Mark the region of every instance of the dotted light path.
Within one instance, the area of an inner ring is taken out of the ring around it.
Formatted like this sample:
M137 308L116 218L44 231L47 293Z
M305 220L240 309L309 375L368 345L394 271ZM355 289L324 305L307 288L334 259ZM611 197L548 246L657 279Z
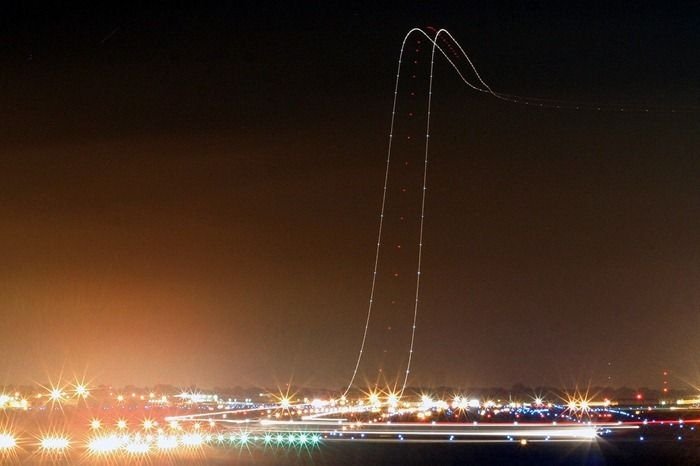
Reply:
M350 379L342 395L347 395L355 383L365 351L375 300L387 201L387 194L396 126L396 114L403 62L408 40L415 35L424 38L432 44L427 101L424 147L424 160L419 225L418 256L411 333L407 361L402 384L398 392L399 399L404 393L408 382L413 357L420 293L426 194L427 188L427 172L429 156L430 128L434 64L436 51L445 59L462 81L473 90L489 95L502 101L539 108L642 113L700 113L700 107L654 107L632 103L622 104L618 103L584 102L523 96L495 91L481 76L475 65L462 46L447 29L426 28L432 35L420 28L413 28L404 36L399 53L392 106L384 180L375 253L367 312L360 346Z

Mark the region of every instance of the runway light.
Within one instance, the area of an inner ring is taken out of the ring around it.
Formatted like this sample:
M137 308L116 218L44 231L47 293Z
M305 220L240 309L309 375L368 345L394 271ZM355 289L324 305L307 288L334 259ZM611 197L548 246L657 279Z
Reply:
M161 450L170 450L176 448L178 445L177 437L173 435L159 435L157 439L156 444L157 448Z
M95 418L96 419L92 419L90 423L90 428L93 430L99 430L102 426L102 424L100 420Z
M150 419L144 419L142 423L142 426L144 430L150 430L155 427L156 424L155 421L154 421Z
M114 452L118 450L122 444L122 442L118 436L114 435L107 436L95 437L88 442L88 451L93 454L98 455L102 455Z
M6 433L0 433L0 451L7 450L14 448L17 444L16 438L12 434Z
M76 397L86 399L89 395L89 391L86 385L82 384L78 384L74 386L74 392Z
M122 419L119 419L116 424L116 427L120 430L124 430L126 429L128 425L126 420Z
M143 455L148 453L150 449L150 445L144 441L137 440L129 442L125 445L125 450L129 453L135 455Z
M398 405L399 401L399 397L397 393L389 393L387 400L388 405L392 408L396 408Z
M53 387L55 388L51 388L49 394L49 398L51 402L59 402L63 400L65 394L64 393L62 389L57 387Z
M203 439L201 435L197 433L193 433L191 434L183 434L181 437L181 441L182 445L189 447L197 447L202 445Z
M70 444L70 442L68 438L60 436L49 436L41 439L40 444L41 449L49 451L62 451L68 448Z

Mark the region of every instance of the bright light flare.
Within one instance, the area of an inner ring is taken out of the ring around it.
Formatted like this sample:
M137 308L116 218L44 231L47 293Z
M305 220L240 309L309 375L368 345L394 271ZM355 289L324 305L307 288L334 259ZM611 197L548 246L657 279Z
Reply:
M174 449L178 447L178 441L176 435L159 435L156 441L156 445L159 450L170 450Z
M130 454L135 455L143 455L147 454L150 450L150 446L148 442L141 440L134 440L127 443L124 447L125 451Z
M90 421L90 429L93 430L98 430L102 427L102 423L100 420L100 419L95 418Z
M387 400L387 404L392 408L396 408L398 406L399 402L399 394L393 392L388 394Z
M111 435L107 436L93 437L87 445L88 452L94 455L103 455L115 452L122 446L122 440L116 435Z
M577 393L572 396L568 396L566 400L567 411L572 415L576 415L582 417L589 414L591 406L592 397L589 397L587 392L586 394Z
M464 396L460 395L456 395L453 399L452 406L453 409L457 409L458 410L463 411L467 410L470 406L469 405L469 400Z
M65 394L63 390L59 387L54 387L50 389L48 396L49 396L49 400L54 403L63 401L65 398Z
M278 395L273 395L279 406L282 410L289 411L293 406L294 401L296 394L294 393L290 394L288 385L285 392L278 388Z
M280 407L283 409L289 409L291 405L291 401L287 396L283 397L279 400Z
M127 421L123 419L119 419L116 424L117 429L121 430L125 430L128 426L128 425Z
M435 403L431 396L427 395L422 395L421 398L421 405L422 409L426 410L431 409L434 405Z
M200 447L203 443L203 438L201 434L195 433L190 433L186 434L183 434L180 439L183 446L190 447Z
M54 452L63 451L67 449L70 445L70 441L67 437L61 436L49 436L47 437L43 437L40 441L40 446L42 450L50 451Z
M75 385L73 390L75 397L83 399L89 398L90 392L86 384L82 383L79 383Z
M0 433L0 451L4 451L12 449L17 446L17 440L12 434L8 433Z

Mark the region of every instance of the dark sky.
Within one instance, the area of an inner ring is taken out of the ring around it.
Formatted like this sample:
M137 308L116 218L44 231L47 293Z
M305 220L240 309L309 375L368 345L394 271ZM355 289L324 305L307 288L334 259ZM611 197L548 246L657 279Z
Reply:
M222 5L24 9L6 9L0 19L0 385L86 372L98 382L124 384L268 385L288 382L338 388L349 379L362 334L371 278L397 55L404 35L413 26L447 27L468 50L487 82L502 92L579 101L650 103L661 109L700 105L699 9L688 6L577 6L569 2L481 2L456 6L427 2L423 7L315 4L286 6L263 2ZM412 381L416 384L486 385L603 383L659 386L663 369L671 369L676 387L700 377L700 125L700 112L643 114L538 109L502 102L466 89L443 61L436 63L421 302ZM380 264L379 297L360 380L375 380L379 366L390 381L401 371L413 310L383 308L394 292L401 302L412 300L410 286L382 285L387 273L416 274L413 264L386 254ZM388 243L404 234L411 255L415 231L390 224ZM415 179L392 174L393 190ZM400 118L400 132L412 128Z

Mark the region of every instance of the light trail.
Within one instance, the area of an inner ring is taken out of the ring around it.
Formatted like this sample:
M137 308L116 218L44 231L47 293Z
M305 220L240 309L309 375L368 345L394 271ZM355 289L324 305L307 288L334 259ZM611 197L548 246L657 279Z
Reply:
M662 112L666 113L687 112L700 112L700 108L688 107L667 109L636 104L604 104L592 102L577 102L558 99L549 99L496 92L481 76L476 66L462 46L447 29L436 30L433 37L420 28L413 28L404 35L400 50L395 81L383 188L376 247L368 305L361 343L350 379L343 393L343 398L350 391L356 379L364 353L373 309L380 255L388 188L399 86L403 59L408 39L416 33L432 43L426 122L425 151L419 234L418 257L415 292L415 299L411 335L404 379L398 394L400 399L406 389L413 356L419 302L425 209L425 204L427 185L427 168L429 152L430 124L435 54L438 50L463 82L473 90L487 94L497 99L512 103L542 108L558 109L633 112ZM451 43L457 47L459 54L455 53L455 59L465 59L471 73L475 76L477 83L470 81L461 70L460 67L438 43L440 39L444 40L452 51Z
M387 154L379 222L375 255L371 284L370 295L362 340L356 362L349 382L341 397L342 398L346 397L353 385L362 359L371 318L376 285L384 220L391 157L392 149L393 135L400 77L401 64L406 42L410 34L407 34L404 38L401 47L398 60L393 99Z
M462 46L447 29L441 29L435 32L434 38L430 37L426 32L419 28L413 28L407 35L418 33L422 34L426 39L432 42L455 70L462 81L474 90L489 94L496 98L507 102L536 107L555 109L604 111L648 113L683 113L700 112L700 108L688 106L684 107L656 107L631 102L625 103L612 103L588 102L517 95L494 91L481 76L473 62ZM459 68L443 48L436 44L440 36L447 36L452 43L458 48L461 55L466 60L469 67L481 86L473 84L460 72Z
M424 164L422 182L421 205L419 227L418 257L415 290L415 299L410 341L406 368L403 382L397 397L397 402L403 395L407 385L413 356L417 319L419 304L419 296L421 280L421 271L423 248L424 226L427 184L427 175L429 152L430 124L434 66L435 52L437 44L434 40L431 52L427 105L426 124L426 131L424 147Z
M434 442L445 442L457 439L535 439L548 440L552 439L576 441L581 440L592 440L598 437L600 432L605 431L637 430L640 426L617 423L566 423L562 424L552 423L453 423L449 422L439 423L358 423L338 421L329 422L309 421L283 421L261 420L246 427L246 433L254 437L258 435L285 435L293 433L317 434L323 436L324 440L341 439L352 439L361 441L382 440L428 439Z

